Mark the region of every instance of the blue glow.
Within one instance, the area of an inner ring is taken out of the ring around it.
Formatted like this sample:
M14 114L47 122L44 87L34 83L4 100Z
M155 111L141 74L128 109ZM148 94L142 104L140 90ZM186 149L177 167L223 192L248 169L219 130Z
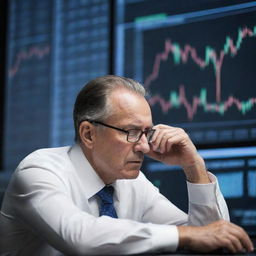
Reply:
M225 198L238 198L243 196L243 172L228 172L226 173L216 174L217 177L219 182L219 185L221 189L222 193Z
M171 166L164 164L160 162L153 162L147 165L147 171L153 172L162 171L174 171L181 170L181 167L177 166Z
M248 195L252 197L256 197L256 171L249 171L248 174Z
M199 154L205 159L224 158L230 158L248 156L256 156L256 147L242 147L240 148L222 148L203 150L198 150Z

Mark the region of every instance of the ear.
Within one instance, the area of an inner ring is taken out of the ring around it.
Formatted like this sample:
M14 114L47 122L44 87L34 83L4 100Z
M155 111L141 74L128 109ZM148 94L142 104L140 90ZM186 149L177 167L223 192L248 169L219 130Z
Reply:
M87 121L82 121L79 127L79 133L81 141L87 148L92 149L93 147L95 135L95 128L91 123Z

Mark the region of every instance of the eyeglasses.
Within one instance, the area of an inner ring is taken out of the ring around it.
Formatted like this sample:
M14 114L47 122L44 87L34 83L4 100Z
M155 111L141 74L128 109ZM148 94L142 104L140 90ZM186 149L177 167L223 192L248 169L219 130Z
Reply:
M102 122L97 121L93 121L87 120L89 122L94 124L98 124L103 126L117 130L127 134L127 141L133 143L138 142L141 138L143 134L145 134L148 142L150 142L150 141L154 134L155 130L156 129L147 129L144 131L143 131L140 129L130 129L126 130L116 127L106 124Z

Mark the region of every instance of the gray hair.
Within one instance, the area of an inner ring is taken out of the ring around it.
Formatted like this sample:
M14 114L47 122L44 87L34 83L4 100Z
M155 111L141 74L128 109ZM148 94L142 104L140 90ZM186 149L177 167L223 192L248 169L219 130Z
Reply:
M146 94L145 89L141 84L136 81L132 79L113 75L108 75L99 77L87 83L81 90L77 96L75 103L73 112L73 116L75 131L75 141L80 141L79 128L81 122L86 120L97 121L103 121L109 117L113 111L110 104L108 104L108 98L113 91L119 88L124 88L132 92L145 97Z

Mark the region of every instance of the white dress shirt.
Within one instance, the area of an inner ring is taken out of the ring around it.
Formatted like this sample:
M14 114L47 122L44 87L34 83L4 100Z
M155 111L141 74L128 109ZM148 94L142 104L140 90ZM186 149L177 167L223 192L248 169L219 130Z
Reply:
M39 256L111 254L132 254L153 251L176 251L178 244L178 233L176 225L203 225L219 219L229 219L228 211L215 176L209 173L212 184L195 184L187 183L189 198L189 211L187 215L159 193L158 189L151 184L141 172L137 179L125 180L118 180L112 184L115 188L114 203L118 218L117 220L107 216L99 217L98 200L95 194L105 186L103 182L93 169L85 157L79 145L76 146L37 150L25 158L18 166L12 177L3 202L0 217L0 255Z

